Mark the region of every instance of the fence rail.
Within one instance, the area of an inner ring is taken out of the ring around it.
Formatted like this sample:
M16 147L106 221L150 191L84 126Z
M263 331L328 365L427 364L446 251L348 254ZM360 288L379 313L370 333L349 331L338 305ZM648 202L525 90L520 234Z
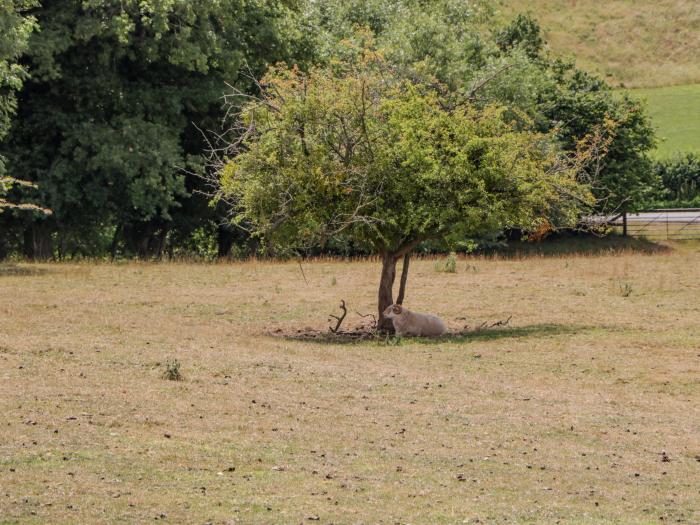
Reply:
M608 223L624 235L647 238L651 240L683 240L700 239L700 208L678 208L674 209L658 209L646 210L635 213L623 213L615 217L609 218Z

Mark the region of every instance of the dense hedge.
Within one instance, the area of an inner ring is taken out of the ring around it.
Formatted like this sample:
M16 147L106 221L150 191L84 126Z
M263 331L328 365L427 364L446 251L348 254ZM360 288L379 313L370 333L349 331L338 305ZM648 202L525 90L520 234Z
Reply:
M693 153L681 154L671 158L657 161L653 164L653 171L659 182L660 188L653 203L654 207L700 207L700 156Z

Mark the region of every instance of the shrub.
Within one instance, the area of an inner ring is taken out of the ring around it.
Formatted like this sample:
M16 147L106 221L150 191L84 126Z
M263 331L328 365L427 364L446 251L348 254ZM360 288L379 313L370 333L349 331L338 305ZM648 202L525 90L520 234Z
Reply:
M180 369L181 369L181 363L177 359L173 359L166 362L166 368L163 374L163 379L175 381L179 381L183 379Z
M437 261L435 264L435 270L438 272L452 273L456 273L457 267L457 257L455 252L450 252L444 262Z
M661 202L667 204L673 203L678 206L700 206L700 156L693 153L684 154L667 159L656 161L652 167L661 184L661 190L658 197Z

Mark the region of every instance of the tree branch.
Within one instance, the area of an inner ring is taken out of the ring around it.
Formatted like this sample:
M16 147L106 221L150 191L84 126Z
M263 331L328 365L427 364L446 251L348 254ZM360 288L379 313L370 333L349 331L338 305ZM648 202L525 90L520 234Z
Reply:
M513 64L506 64L490 75L481 79L473 84L468 93L466 97L470 100L474 100L477 92L481 89L487 84L497 78L503 73L508 70L515 66Z
M395 303L401 305L404 299L409 267L410 256L410 252L408 252L404 255L404 259L402 267L402 272L400 282L399 292Z
M340 316L336 316L330 313L330 317L337 320L335 328L329 328L332 333L337 333L343 321L347 314L347 310L346 305L344 300L341 300L340 309L341 307L342 313Z

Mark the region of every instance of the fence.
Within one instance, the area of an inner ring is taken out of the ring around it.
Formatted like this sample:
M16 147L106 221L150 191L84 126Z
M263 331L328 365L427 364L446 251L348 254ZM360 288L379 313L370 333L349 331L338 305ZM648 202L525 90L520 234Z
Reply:
M700 208L683 208L681 209L657 209L641 211L637 213L623 213L609 220L609 224L624 235L647 238L651 240L683 240L700 239Z

